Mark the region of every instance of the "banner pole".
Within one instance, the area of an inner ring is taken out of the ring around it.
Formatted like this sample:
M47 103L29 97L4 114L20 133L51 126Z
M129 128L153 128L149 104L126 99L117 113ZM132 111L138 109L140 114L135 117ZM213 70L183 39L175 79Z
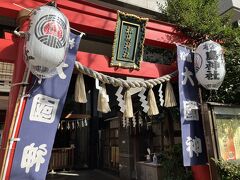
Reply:
M10 172L11 170L12 162L14 155L16 144L16 142L20 140L18 137L18 134L21 123L24 110L26 102L25 98L27 97L25 93L27 88L28 87L24 86L20 96L21 98L17 100L15 112L13 118L13 122L15 119L14 126L12 132L12 134L9 140L9 145L7 149L4 166L3 165L4 171L3 169L2 180L9 179ZM29 81L30 71L28 68L27 73L24 79L24 82L28 82Z

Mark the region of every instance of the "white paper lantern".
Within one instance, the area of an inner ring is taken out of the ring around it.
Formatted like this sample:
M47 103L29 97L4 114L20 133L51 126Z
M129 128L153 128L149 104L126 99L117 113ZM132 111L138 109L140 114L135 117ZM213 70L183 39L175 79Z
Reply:
M69 37L70 33L68 20L56 7L50 6L42 6L32 11L30 18L30 24L29 29L26 36L25 49L25 53L26 57L25 60L28 66L33 74L40 78L47 78L51 77L56 74L59 74L60 78L65 78L65 74L63 72L62 68L68 66L64 62L68 47L69 41Z
M210 40L200 44L197 48L194 55L194 65L196 77L199 83L204 87L209 90L217 90L221 85L224 79L225 73L225 64L222 47L217 43Z

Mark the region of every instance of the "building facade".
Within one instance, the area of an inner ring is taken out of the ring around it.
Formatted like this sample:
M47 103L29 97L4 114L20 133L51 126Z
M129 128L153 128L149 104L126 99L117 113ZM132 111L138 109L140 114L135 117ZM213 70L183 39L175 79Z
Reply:
M237 23L238 27L237 25L238 28L240 24L239 22L240 16L240 2L237 0L221 0L219 1L219 5L220 15L221 15L225 14L230 13L231 17L232 17L232 21L233 23Z

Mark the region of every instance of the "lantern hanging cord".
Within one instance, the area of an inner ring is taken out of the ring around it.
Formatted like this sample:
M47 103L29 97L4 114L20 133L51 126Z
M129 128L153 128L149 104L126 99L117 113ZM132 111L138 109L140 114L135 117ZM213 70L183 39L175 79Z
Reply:
M114 86L121 86L127 88L127 89L132 88L139 87L152 88L155 86L164 82L170 81L171 78L176 76L177 75L177 71L174 71L174 72L163 76L158 78L153 79L149 79L144 81L137 80L133 81L126 80L119 78L112 77L95 71L82 65L80 62L76 61L75 62L75 66L78 71L84 74L99 80L100 81L107 84L111 84Z

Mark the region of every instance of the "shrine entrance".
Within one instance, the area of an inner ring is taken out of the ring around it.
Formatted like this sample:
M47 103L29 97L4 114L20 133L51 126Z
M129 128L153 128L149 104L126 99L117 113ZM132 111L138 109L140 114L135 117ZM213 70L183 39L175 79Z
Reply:
M65 171L69 172L76 171L84 172L87 170L99 169L117 177L125 178L137 178L139 173L143 173L139 164L146 161L147 148L150 148L152 154L160 154L170 149L175 144L181 144L181 132L179 119L176 108L161 108L159 116L149 116L142 111L141 103L139 101L138 93L132 93L133 110L135 121L130 118L129 124L123 127L123 118L119 108L117 98L115 95L117 88L110 85L105 86L111 101L110 107L112 112L106 113L102 113L97 110L98 91L95 86L95 79L84 75L85 86L88 100L86 104L80 103L76 103L74 99L74 93L77 74L73 74L63 112L56 135L51 159L49 165L49 173ZM174 86L175 92L177 87ZM157 89L153 91L157 93ZM161 171L159 168L155 170ZM153 169L153 176L155 172Z
M55 139L52 155L49 166L49 171L76 170L97 169L101 169L111 173L110 174L119 175L119 129L121 120L116 100L111 103L112 112L105 114L98 112L96 108L98 91L95 88L94 83L94 79L84 75L84 77L86 84L87 100L89 101L85 104L74 102L74 93L76 77L78 75L73 74L64 108L58 128ZM115 92L109 85L109 92ZM114 96L114 94L109 93L110 98Z

